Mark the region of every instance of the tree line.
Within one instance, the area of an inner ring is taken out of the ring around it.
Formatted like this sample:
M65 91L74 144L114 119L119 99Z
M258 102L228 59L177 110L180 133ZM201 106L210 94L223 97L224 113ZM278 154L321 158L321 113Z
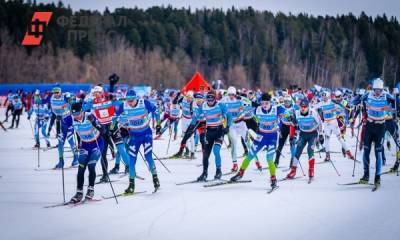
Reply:
M400 25L395 17L380 16L373 18L363 13L358 17L351 14L336 16L315 16L304 14L296 15L253 10L253 8L237 9L233 7L225 11L218 9L205 9L175 8L171 6L154 7L146 9L132 8L118 8L111 12L107 9L102 12L85 10L75 11L61 2L57 4L39 4L35 2L11 1L0 0L0 83L19 82L105 82L109 74L115 72L119 74L124 82L133 84L146 83L156 87L181 87L192 75L195 71L200 71L208 81L221 79L228 85L256 88L287 87L294 84L305 87L316 84L329 87L345 86L351 88L365 86L373 77L383 77L388 87L393 85L399 72L400 52ZM21 42L35 11L52 11L53 15L49 25L46 29L42 45L37 47L21 46Z

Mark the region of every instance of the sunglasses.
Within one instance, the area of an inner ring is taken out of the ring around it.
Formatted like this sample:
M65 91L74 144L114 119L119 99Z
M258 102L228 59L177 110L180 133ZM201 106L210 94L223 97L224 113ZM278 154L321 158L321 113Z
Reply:
M78 116L83 112L81 111L77 112L73 112L72 115L74 116Z

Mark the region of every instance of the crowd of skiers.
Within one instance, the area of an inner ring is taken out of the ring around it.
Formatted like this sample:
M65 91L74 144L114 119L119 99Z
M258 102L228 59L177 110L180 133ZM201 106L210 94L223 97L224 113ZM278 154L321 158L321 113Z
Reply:
M358 161L346 142L348 128L352 136L357 138L357 145L363 153L364 174L358 183L368 184L370 173L370 153L374 142L376 166L374 181L375 187L379 187L382 168L386 161L384 147L385 135L392 137L396 145L396 162L389 172L397 172L399 165L399 149L397 116L398 92L396 88L391 92L385 88L383 80L375 79L367 90L360 89L355 92L325 89L299 89L281 90L266 92L230 87L226 90L181 91L152 91L148 94L139 96L133 89L123 90L118 88L119 77L115 74L109 76L109 90L105 91L102 85L95 86L87 93L81 91L77 94L66 93L59 87L54 87L51 92L42 93L38 90L26 95L19 91L15 94L10 91L5 102L7 123L11 111L12 122L9 128L18 128L19 120L24 107L28 118L34 121L33 127L35 140L35 148L40 148L40 134L44 137L47 147L51 148L49 137L54 131L58 141L57 146L59 157L54 169L64 169L64 145L67 140L73 154L72 167L77 167L77 191L71 202L80 202L83 198L84 174L87 168L89 172L89 182L85 199L93 199L96 174L95 170L96 164L100 159L103 174L99 182L109 182L109 174L119 173L121 160L125 166L125 171L129 176L129 184L124 193L134 194L136 173L135 166L140 147L143 146L144 158L152 175L155 191L160 185L153 156L153 140L160 139L165 132L169 131L170 139L177 140L180 126L182 137L178 152L168 158L185 158L194 159L198 142L202 151L202 171L196 182L207 182L210 154L214 154L216 171L213 179L220 180L223 174L221 170L222 161L220 150L225 143L229 148L232 162L230 182L240 181L253 158L257 168L262 170L262 165L257 156L261 150L266 150L266 161L270 175L270 183L272 190L277 187L276 169L281 163L282 150L289 139L290 157L290 169L285 179L292 179L296 177L297 167L301 165L300 158L305 147L307 152L309 183L313 180L315 173L315 149L325 153L325 162L332 161L330 144L332 135L340 142L343 156L351 161ZM116 159L114 168L108 171L108 150ZM244 148L244 159L239 166L238 148Z

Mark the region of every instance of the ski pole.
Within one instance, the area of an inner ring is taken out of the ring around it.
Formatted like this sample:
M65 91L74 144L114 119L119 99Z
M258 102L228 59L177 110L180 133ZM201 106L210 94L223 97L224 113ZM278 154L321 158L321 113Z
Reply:
M142 154L140 151L140 148L139 151L138 151L147 168L151 173L151 169L149 167Z
M66 202L65 199L65 187L64 172L64 166L62 163L62 181L63 195L63 202L65 203Z
M171 174L171 172L166 166L158 157L153 151L152 152L154 156L162 165L167 171L168 172Z
M303 175L304 176L306 176L300 161L299 159L295 158L298 162Z
M117 204L118 204L117 196L116 195L112 184L108 173L106 173L106 176L111 188L114 198ZM101 155L101 150L98 144L97 138L96 141L95 139L96 145L100 152L101 161L100 161L104 169L105 169L105 166L102 160L104 160L103 157L102 153ZM107 161L106 158L105 161Z
M361 126L361 122L360 125L358 127L356 139L356 146L354 159L353 170L352 177L356 176L355 175L355 169L357 158L357 153L359 141L359 135Z
M328 161L331 163L336 172L339 177L342 175L339 173L332 160Z

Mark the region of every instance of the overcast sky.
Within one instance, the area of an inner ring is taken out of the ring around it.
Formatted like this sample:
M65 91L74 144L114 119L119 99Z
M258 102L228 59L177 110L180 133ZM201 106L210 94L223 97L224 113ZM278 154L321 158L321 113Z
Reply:
M244 8L251 5L254 9L271 11L275 13L279 11L286 13L291 12L295 14L300 13L306 13L314 15L329 15L346 14L350 12L357 16L363 11L372 16L381 15L384 13L388 16L395 16L400 20L400 0L190 0L174 0L170 1L162 0L79 0L63 0L63 3L68 4L75 10L84 9L96 9L102 11L107 7L111 10L120 7L134 7L147 8L156 5L166 5L170 4L175 7L186 7L190 6L192 9L205 7L210 8L221 8L226 9L231 7L232 5L238 8ZM38 3L41 2L47 3L52 2L59 2L52 0L37 0Z
M175 7L186 7L190 6L192 9L199 8L221 8L226 9L231 7L232 5L238 8L243 8L250 6L259 10L268 10L276 13L279 11L286 13L306 13L314 15L329 15L346 14L350 12L357 16L363 11L372 16L381 15L384 13L388 16L395 16L400 20L400 0L190 0L174 0L170 1L160 0L99 0L62 0L65 5L70 5L74 10L85 9L96 9L102 11L107 7L111 10L120 7L132 7L147 8L156 5L166 5L170 4ZM37 0L38 3L41 2L47 3L52 2L59 2L52 0Z

